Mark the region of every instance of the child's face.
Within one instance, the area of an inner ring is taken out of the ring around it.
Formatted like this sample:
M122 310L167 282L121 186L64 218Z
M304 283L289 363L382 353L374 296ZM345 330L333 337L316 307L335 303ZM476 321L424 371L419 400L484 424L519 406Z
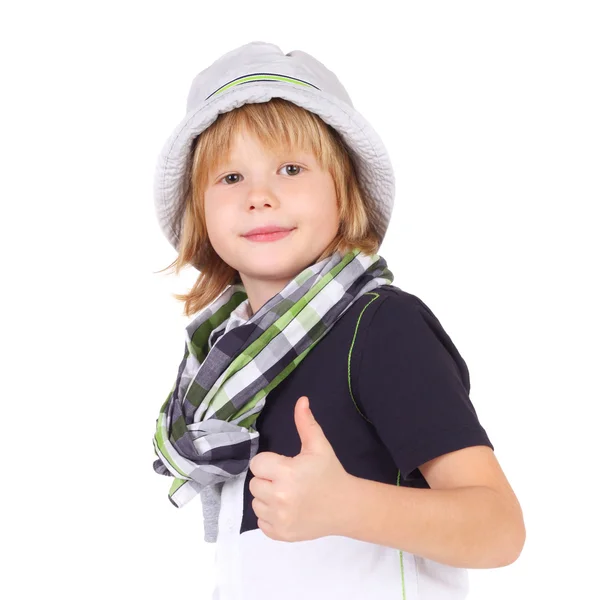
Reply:
M339 217L334 182L328 171L322 170L313 155L297 151L278 156L268 155L255 137L246 134L237 136L232 146L230 160L209 175L205 197L205 215L209 239L217 254L228 264L239 271L244 285L262 285L258 282L268 280L271 289L279 283L282 287L304 269L315 261L336 236L339 226ZM259 242L243 237L249 230L266 225L275 225L294 229L286 236L275 241Z

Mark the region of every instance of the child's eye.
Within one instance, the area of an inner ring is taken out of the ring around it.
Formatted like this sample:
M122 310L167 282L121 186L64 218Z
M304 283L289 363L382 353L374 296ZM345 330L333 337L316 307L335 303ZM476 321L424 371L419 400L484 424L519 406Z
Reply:
M292 173L291 175L293 176L299 173L300 171L305 169L299 165L293 163L289 163L285 165L281 168L293 167L296 169L296 173ZM225 176L220 180L223 181L228 181L228 183L237 183L237 181L232 181L227 178L233 177L237 177L240 175L237 173L232 173ZM289 171L288 174L290 174Z
M303 170L304 168L298 165L293 163L290 163L281 168L285 168L291 166L297 168L299 170Z
M226 182L229 177L235 177L239 175L235 173L231 173L233 174L229 174L223 177L221 181L225 180ZM235 183L235 182L236 181L232 182Z

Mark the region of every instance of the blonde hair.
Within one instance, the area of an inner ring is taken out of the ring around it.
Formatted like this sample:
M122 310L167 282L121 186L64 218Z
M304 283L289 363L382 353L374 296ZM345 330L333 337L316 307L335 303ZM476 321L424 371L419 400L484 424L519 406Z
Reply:
M211 303L232 283L241 283L238 271L222 260L212 247L208 237L204 211L204 191L207 185L208 176L229 154L233 138L239 132L247 131L255 136L267 151L282 152L295 148L313 154L323 170L329 170L335 186L340 223L336 236L315 263L338 251L344 254L355 247L370 255L377 253L381 243L377 231L382 230L379 212L374 209L374 204L360 185L348 148L337 131L326 123L317 115L281 98L273 98L267 102L245 104L229 112L220 114L216 120L194 140L191 150L191 158L183 201L176 219L181 223L177 258L160 273L170 268L177 274L189 263L201 272L188 294L172 294L178 300L184 302L183 314L188 317L196 313Z

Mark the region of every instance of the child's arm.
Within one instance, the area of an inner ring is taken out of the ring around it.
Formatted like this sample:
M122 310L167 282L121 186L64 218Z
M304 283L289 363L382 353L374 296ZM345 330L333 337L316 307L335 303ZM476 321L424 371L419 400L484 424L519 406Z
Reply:
M511 564L520 554L526 537L521 508L494 454L492 445L469 397L470 377L466 363L436 316L426 304L416 296L399 291L373 302L373 312L364 314L353 351L350 375L354 400L389 452L397 468L408 482L417 467L431 489L397 486L354 477L347 482L354 494L355 503L344 503L346 509L337 521L343 535L400 549L452 566L471 568L491 568Z
M486 446L472 446L440 456L422 465L420 470L432 489L398 487L349 475L345 496L348 500L338 514L332 535L339 535L396 548L455 567L476 568L491 568L505 566L512 563L519 557L525 542L526 533L521 507L492 450Z

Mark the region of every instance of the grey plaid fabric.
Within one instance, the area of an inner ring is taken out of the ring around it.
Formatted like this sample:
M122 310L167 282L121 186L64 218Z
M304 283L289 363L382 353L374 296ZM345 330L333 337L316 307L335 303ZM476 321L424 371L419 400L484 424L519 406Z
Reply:
M234 328L236 336L221 336L209 349L208 338L224 329L231 314L248 296L241 284L231 285L212 303L201 311L186 328L186 345L176 380L160 410L153 441L156 458L152 466L157 473L175 477L168 494L169 500L179 508L200 493L203 505L205 541L216 542L222 483L248 469L249 461L257 454L259 433L253 426L263 407L268 393L290 374L358 297L371 290L393 282L393 275L380 255L367 255L355 248L344 256L336 253L305 269L267 302L243 324Z

